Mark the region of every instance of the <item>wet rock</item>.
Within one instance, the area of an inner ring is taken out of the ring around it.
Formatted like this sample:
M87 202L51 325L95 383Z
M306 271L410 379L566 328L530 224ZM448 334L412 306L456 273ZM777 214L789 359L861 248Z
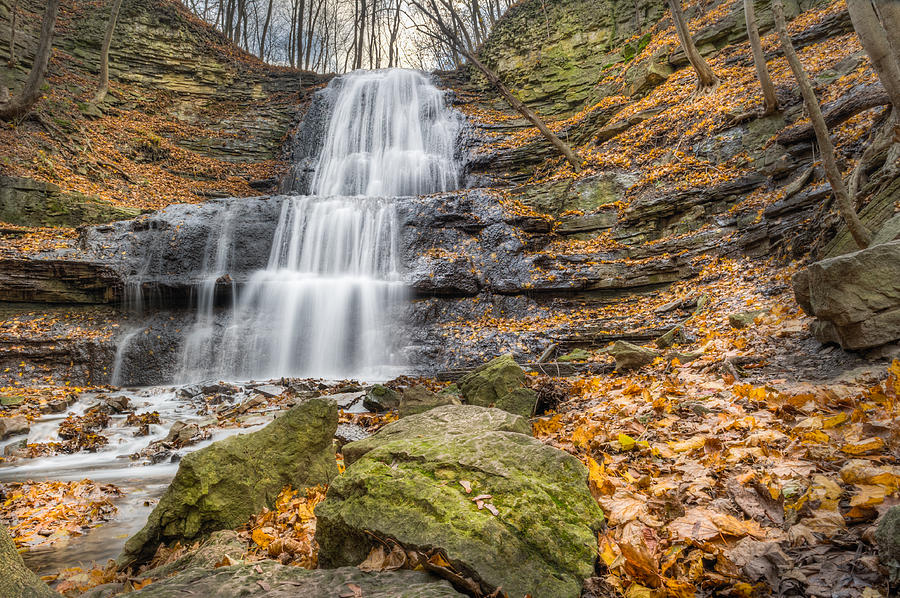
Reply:
M246 543L234 530L222 530L213 533L195 549L191 549L185 554L174 561L144 572L140 575L140 579L159 579L170 576L175 573L182 572L195 568L212 569L227 556L237 561L246 551Z
M367 393L362 404L367 410L375 412L385 411L398 408L400 403L400 399L397 392L385 386L379 384L372 387Z
M200 385L200 393L205 395L224 394L230 395L239 392L240 388L236 386L222 382L214 382L212 383L205 383Z
M335 434L335 438L341 446L345 445L349 443L362 440L367 438L371 435L362 427L354 424L345 424L341 423L337 427Z
M12 436L29 433L30 429L29 423L26 417L21 415L17 416L0 418L0 439L5 439Z
M817 319L813 326L813 333L821 343L834 342L846 349L856 350L877 347L900 339L900 241L894 241L814 263L794 276L793 285L796 299L807 314L814 315Z
M13 542L5 526L0 525L0 596L28 598L45 598L54 597L59 598L59 594L53 591L34 573L26 567Z
M659 354L655 351L629 342L620 340L615 342L612 347L605 349L607 353L615 358L616 362L616 370L623 371L637 369L652 362Z
M728 315L729 323L732 328L739 329L744 328L754 323L756 318L766 314L768 310L753 310L749 311L741 312Z
M433 392L421 385L415 385L404 390L401 396L399 406L399 413L400 417L405 417L425 412L436 407L453 404L457 405L461 404L459 397L450 394L438 393Z
M331 446L337 423L337 407L332 401L313 399L284 413L264 429L253 433L230 437L184 457L175 478L151 514L145 527L129 539L119 560L122 565L144 562L151 557L160 543L174 541L190 542L220 529L232 529L244 524L249 516L265 507L272 508L274 499L285 485L300 489L329 482L338 473Z
M5 396L0 396L0 406L5 407L16 407L24 402L24 397L19 395L11 396L7 395Z
M271 398L279 397L285 392L286 388L284 386L268 384L255 387L254 390L258 393L262 394L264 397Z
M464 376L457 383L466 402L473 405L498 408L527 417L532 415L537 399L536 394L526 387L526 375L514 360L510 353L496 358L480 366Z
M178 448L191 445L205 437L208 438L208 434L205 434L198 424L194 423L187 423L180 421L175 421L172 425L166 437L163 442Z
M197 385L188 385L178 389L176 392L176 397L183 399L190 399L197 396L201 394L201 388Z
M454 570L476 581L485 596L500 587L509 596L573 597L579 594L582 580L592 574L596 548L596 536L604 517L588 490L586 469L575 457L548 446L520 431L528 425L524 419L496 409L462 405L442 407L389 424L369 439L345 447L346 472L331 484L325 500L316 507L320 567L335 567L359 564L380 539L392 538L406 548L423 552L442 550Z
M886 512L879 522L875 535L881 564L887 569L892 583L900 583L900 506L894 506Z
M327 395L325 398L335 402L341 409L350 410L358 404L360 404L361 400L367 395L364 391L358 390L357 391L343 392Z
M12 442L4 447L3 454L4 457L13 457L24 456L27 448L27 438L23 438L23 439Z
M456 598L462 596L446 582L423 572L401 570L378 572L364 572L355 567L309 570L268 561L215 568L192 568L171 578L156 581L145 588L131 594L137 598L173 598L187 595L208 596L236 596L266 598L291 598L302 596L321 598L344 598L348 596L363 596L367 598Z
M128 410L130 406L130 402L127 396L121 395L108 397L99 402L100 407L109 413L122 413Z

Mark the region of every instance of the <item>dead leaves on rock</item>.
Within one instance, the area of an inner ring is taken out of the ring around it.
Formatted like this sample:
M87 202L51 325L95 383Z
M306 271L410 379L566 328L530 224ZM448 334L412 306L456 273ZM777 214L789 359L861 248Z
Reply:
M311 569L316 567L318 547L314 540L316 520L314 510L315 506L324 499L326 489L320 485L301 492L288 487L284 488L276 500L274 510L265 509L252 519L248 530L240 534L248 543L248 558L254 559L269 558L277 560L283 564L293 565Z

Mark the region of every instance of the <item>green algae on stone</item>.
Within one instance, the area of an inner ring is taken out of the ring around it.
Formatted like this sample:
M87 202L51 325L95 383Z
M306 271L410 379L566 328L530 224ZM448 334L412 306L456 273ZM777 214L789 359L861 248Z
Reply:
M467 406L446 406L388 425L369 439L345 446L353 456L345 473L333 482L324 501L316 507L320 566L333 567L359 564L379 539L394 539L408 549L424 551L442 549L455 570L477 581L487 594L499 587L509 596L578 597L583 579L592 574L596 551L596 536L604 517L588 490L586 469L578 459L510 428L521 428L524 422L497 410ZM479 509L473 498L488 495L483 500L497 509L496 517L488 508ZM366 450L356 451L353 444L362 444ZM478 428L479 418L486 423ZM466 481L471 492L460 481Z
M485 407L494 407L527 417L532 415L536 401L536 394L526 387L526 377L524 372L511 355L507 354L496 358L476 368L461 378L458 383L461 392L467 403Z
M151 514L144 528L128 540L119 561L122 565L144 562L151 557L160 543L175 541L189 542L206 536L216 530L236 528L245 523L250 516L265 507L271 508L279 492L287 485L300 489L330 482L338 474L331 443L337 426L337 407L334 402L323 399L313 399L289 410L263 429L249 434L230 437L187 455L182 459L177 474Z

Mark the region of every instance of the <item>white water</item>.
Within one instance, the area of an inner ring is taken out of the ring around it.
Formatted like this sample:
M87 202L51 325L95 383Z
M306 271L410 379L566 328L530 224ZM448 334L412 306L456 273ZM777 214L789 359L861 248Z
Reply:
M200 287L197 319L183 344L180 379L190 381L213 377L237 380L271 378L278 376L384 378L403 366L398 354L397 313L406 295L402 281L398 218L393 199L398 196L428 194L458 187L460 168L453 156L461 122L459 114L445 107L444 94L417 70L359 71L333 81L327 93L335 94L330 120L312 184L313 195L284 198L267 267L254 273L238 292L226 325L217 322L213 299L217 280L227 273L231 232L235 227L228 221L209 256L205 283Z

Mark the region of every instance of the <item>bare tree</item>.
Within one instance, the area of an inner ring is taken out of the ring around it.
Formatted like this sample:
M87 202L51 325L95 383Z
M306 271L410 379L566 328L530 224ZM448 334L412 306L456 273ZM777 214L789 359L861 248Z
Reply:
M47 0L47 4L42 22L40 38L34 61L23 89L19 97L12 99L0 105L0 119L9 120L21 117L28 113L40 98L52 49L52 44L55 26L59 8L60 0Z
M895 0L874 0L888 39L895 56L900 56L900 4Z
M685 52L686 56L698 75L698 90L703 90L710 89L716 86L719 81L715 74L700 54L694 43L683 14L680 0L667 0L679 40L682 48Z
M753 0L744 0L744 4L747 32L754 60L756 70L762 89L764 100L763 116L770 115L778 111L778 104L774 86L768 72L765 56L762 47L756 20L754 4Z
M549 129L542 119L515 96L503 83L495 73L480 61L470 49L472 43L464 27L451 28L442 14L441 8L437 3L441 3L448 14L448 18L455 22L460 19L450 0L411 0L412 4L437 26L445 39L453 46L468 60L470 64L476 67L500 93L509 104L537 128L541 133L566 159L576 173L581 171L583 160L571 148ZM461 39L457 31L461 31L467 39ZM427 2L428 7L422 5Z
M113 0L110 14L104 39L101 50L100 61L100 71L98 88L92 100L92 104L98 104L103 102L109 90L109 52L119 12L122 4L122 0Z
M870 60L895 109L900 109L900 62L894 49L888 40L887 33L874 9L870 0L847 0L847 6L853 25Z
M816 96L801 62L797 55L786 27L782 0L773 0L773 10L776 30L780 38L782 48L796 79L813 127L822 156L822 160L826 175L836 199L838 209L854 240L860 248L867 248L871 241L871 234L860 221L836 163L834 148Z
M265 49L267 37L272 15L274 0L269 0L265 18L259 43L259 57L262 61L266 59Z

